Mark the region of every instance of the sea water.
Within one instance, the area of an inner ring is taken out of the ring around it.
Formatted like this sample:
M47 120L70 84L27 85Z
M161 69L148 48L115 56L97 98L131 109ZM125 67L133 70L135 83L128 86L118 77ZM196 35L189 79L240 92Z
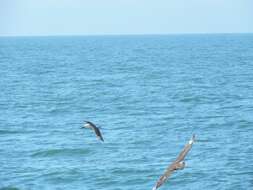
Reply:
M0 37L0 189L35 190L73 189L80 190L151 190L168 165L175 159L192 135L196 133L196 142L186 158L186 168L172 174L169 180L159 189L188 190L244 190L253 189L253 34L225 34L203 35L97 36L40 37ZM94 122L100 129L105 141L99 141L91 130L81 128L85 120Z

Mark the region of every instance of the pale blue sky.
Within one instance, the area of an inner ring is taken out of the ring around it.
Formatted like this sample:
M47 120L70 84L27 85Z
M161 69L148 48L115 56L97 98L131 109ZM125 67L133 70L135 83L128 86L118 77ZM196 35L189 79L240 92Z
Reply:
M181 33L230 33L253 32L253 0L0 0L0 35L56 35L76 35L119 34L158 34Z

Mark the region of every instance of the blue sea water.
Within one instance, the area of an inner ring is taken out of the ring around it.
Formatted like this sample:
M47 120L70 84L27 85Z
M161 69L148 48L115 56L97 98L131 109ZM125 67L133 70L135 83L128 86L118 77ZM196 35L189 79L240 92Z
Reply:
M74 37L0 37L0 189L35 190L60 190L64 189L87 190L151 190L167 166L173 161L194 132L197 140L186 159L186 168L175 173L171 177L160 189L186 190L253 190L253 34L218 34L211 35L92 36ZM98 141L92 131L80 129L84 120L89 120L100 126L105 142Z

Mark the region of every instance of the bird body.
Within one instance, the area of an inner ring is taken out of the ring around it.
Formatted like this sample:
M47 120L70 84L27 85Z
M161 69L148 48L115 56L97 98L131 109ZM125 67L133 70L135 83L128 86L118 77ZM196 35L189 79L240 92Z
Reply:
M95 133L99 140L100 139L101 141L105 141L104 140L101 133L99 129L96 125L89 121L85 121L85 123L83 127L84 128L92 129Z
M170 165L169 166L166 170L164 174L159 178L155 186L152 190L157 190L161 185L165 183L171 174L175 171L180 169L184 169L185 165L185 164L184 160L186 156L192 147L193 144L195 140L195 135L193 135L189 142L186 144L184 148L174 162Z

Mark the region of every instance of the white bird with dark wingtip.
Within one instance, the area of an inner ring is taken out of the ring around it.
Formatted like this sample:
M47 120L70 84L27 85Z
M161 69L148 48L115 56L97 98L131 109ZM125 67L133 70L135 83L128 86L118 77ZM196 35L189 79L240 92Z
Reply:
M85 128L92 129L95 133L98 139L102 140L100 141L104 141L104 140L100 131L98 127L96 127L96 125L89 121L85 121L85 123L83 127L81 128Z
M152 190L156 190L163 184L164 184L172 173L173 172L180 169L184 169L185 165L185 161L184 160L188 152L190 151L195 140L195 135L193 135L189 142L186 144L184 148L179 155L175 161L170 165L169 166L166 170L164 174L160 177L156 184L153 188Z

